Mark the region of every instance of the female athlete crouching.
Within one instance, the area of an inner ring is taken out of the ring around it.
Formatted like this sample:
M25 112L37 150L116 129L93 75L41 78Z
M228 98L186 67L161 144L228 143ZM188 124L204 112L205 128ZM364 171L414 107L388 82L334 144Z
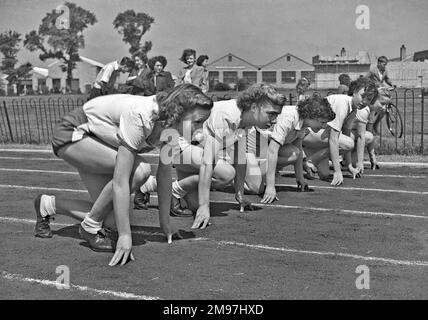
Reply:
M95 251L113 251L113 243L102 231L102 227L117 228L119 236L115 253L109 265L114 265L122 261L122 266L129 258L133 259L129 214L131 192L142 185L150 174L150 166L137 153L149 150L161 144L161 134L165 128L173 129L182 135L184 123L189 123L197 118L208 119L213 103L198 87L188 84L184 84L174 88L168 92L162 92L155 96L148 97L125 95L112 95L97 98L89 101L80 109L74 111L64 118L55 128L52 143L55 154L77 169L81 178L89 193L93 202L78 200L62 199L54 196L40 195L35 200L37 219L35 234L40 237L53 237L49 225L49 219L56 214L67 215L82 221L79 232ZM158 170L159 194L160 209L167 203L169 209L168 195L164 189L165 179L170 188L171 177L160 174L163 170ZM159 210L161 227L170 242L174 232L169 222L169 214L161 215L165 211ZM160 158L160 167L164 161ZM166 169L171 164L165 164ZM165 142L170 137L165 137ZM114 215L110 214L113 209Z
M275 175L278 169L287 165L294 164L297 185L303 189L307 188L307 183L303 176L303 158L302 141L304 137L306 128L311 128L313 132L317 132L326 126L326 123L334 119L335 115L326 99L315 96L298 102L297 106L284 106L282 112L278 117L270 138L267 155L266 188L261 203L272 203L277 197L275 186ZM247 178L246 180L251 181L256 179L258 183L246 183L252 187L252 191L258 193L263 189L262 179L256 175L252 175L252 179ZM260 176L264 172L260 169Z

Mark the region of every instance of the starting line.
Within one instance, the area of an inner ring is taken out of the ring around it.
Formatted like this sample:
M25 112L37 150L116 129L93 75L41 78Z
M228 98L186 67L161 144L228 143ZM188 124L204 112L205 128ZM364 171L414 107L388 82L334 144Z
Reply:
M242 247L250 249L263 250L277 252L291 253L313 255L321 256L340 257L366 261L379 262L395 265L408 266L428 267L428 261L408 260L400 260L388 258L369 256L365 256L346 253L326 251L322 251L302 250L293 248L281 247L276 247L260 244L251 244L233 241L211 239L209 238L196 238L192 239L187 239L191 242L196 242L201 241L212 242L218 245ZM0 221L10 222L14 223L35 224L36 220L14 218L10 219L8 217L0 217ZM66 226L71 226L74 224L63 224ZM52 285L56 285L55 281ZM148 298L145 296L141 296L143 297Z
M376 212L341 209L325 208L313 207L293 206L287 205L273 204L253 203L254 206L269 208L295 209L304 210L310 210L328 213L336 214L340 213L352 215L380 216L389 217L415 218L416 219L428 219L428 216L422 215L417 215L397 213ZM30 186L14 185L1 185L0 183L0 188L22 189L44 191L60 192L87 193L87 190L69 189L61 188L39 187ZM210 202L215 203L221 203L236 204L236 201L230 200L210 200ZM151 195L152 198L157 198L157 195Z

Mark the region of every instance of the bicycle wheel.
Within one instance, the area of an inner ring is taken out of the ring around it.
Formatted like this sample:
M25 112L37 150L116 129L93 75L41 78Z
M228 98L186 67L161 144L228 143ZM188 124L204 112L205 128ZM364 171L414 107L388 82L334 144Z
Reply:
M391 102L388 106L386 114L386 120L388 129L392 135L396 137L401 138L403 134L403 123L401 114L396 106L392 103Z

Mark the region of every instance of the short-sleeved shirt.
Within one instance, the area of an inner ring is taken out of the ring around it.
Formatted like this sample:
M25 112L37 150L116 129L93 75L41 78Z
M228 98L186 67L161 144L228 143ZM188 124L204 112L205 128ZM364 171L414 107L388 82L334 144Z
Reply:
M117 94L98 97L87 102L83 107L83 109L88 119L88 131L93 134L106 143L116 148L120 145L124 145L132 151L138 151L155 148L154 146L146 142L152 131L154 126L153 116L157 115L158 107L154 96L147 97L131 95Z
M333 120L327 123L328 126L335 130L340 132L347 117L352 111L352 97L345 95L339 94L331 95L326 97L330 104L332 109L336 116Z
M101 82L105 82L106 83L111 87L115 84L118 74L119 64L116 60L105 65L98 74L95 81L94 86L95 87L99 89L101 88Z
M303 120L300 119L297 109L297 106L284 106L281 113L277 118L276 123L273 128L273 131L270 138L274 140L282 146L291 143L297 139L304 137L304 131L302 130Z
M238 108L236 99L230 99L232 100L219 101L215 102L208 119L203 123L203 131L204 135L214 137L218 142L223 144L223 148L226 149L234 145L236 141L245 135L245 131L239 128L242 111Z
M357 110L356 115L356 120L353 124L352 128L355 129L356 129L358 122L363 122L361 123L367 124L369 120L370 113L371 111L369 106L364 107L364 108Z
M366 76L367 77L372 80L379 86L381 86L383 82L389 79L388 73L385 69L382 73L377 66L378 65L372 65L369 70L369 71Z

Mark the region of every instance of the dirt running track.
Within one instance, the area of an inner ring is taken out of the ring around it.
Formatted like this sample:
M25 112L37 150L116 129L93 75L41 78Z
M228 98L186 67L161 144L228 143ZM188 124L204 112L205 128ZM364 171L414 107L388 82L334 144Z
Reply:
M287 172L278 181L279 200L271 206L262 206L254 212L239 213L232 191L212 193L212 225L205 230L191 230L192 218L171 218L181 231L183 238L168 246L158 226L156 197L152 197L152 207L147 211L134 211L132 218L134 251L137 261L122 267L108 267L112 254L95 253L88 249L79 237L76 222L66 217L58 216L51 227L55 230L53 239L40 239L33 236L35 217L32 200L39 192L54 194L60 197L89 199L73 169L50 154L12 151L0 153L0 273L0 299L339 299L428 299L428 169L390 168L377 171L366 170L366 176L360 180L345 179L344 187L330 188L328 182L310 181L313 192L305 193L296 192L294 176ZM71 289L60 290L55 287L56 269L61 264L70 268ZM369 268L370 290L356 289L356 268L362 264ZM256 204L260 199L256 196L249 196Z

